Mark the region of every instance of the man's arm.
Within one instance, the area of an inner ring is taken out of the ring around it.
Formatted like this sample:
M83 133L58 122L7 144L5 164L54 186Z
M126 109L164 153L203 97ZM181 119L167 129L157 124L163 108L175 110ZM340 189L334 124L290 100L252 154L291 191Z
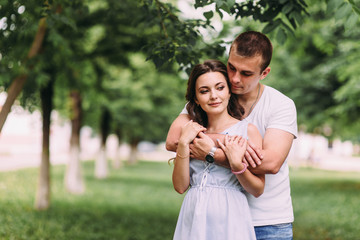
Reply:
M173 122L170 127L168 133L166 141L166 149L169 151L176 152L178 142L180 138L181 134L181 130L182 128L190 119L188 114L180 114Z
M215 153L214 158L216 163L225 167L230 167L230 165L226 156L224 152L220 147L217 141L218 140L223 143L226 135L222 134L206 134L206 136L204 135L200 135L196 138L194 139L192 144L190 144L190 156L199 160L205 160L205 156L210 152L210 150L214 144L218 148ZM211 143L206 139L210 138L212 141Z
M250 171L256 174L274 174L278 173L288 154L291 148L294 137L294 135L286 131L278 129L271 128L266 130L265 135L263 141L263 148L261 152L263 156L263 158L260 165L259 165L254 168L250 166Z
M181 129L190 119L188 114L180 114L173 122L170 127L168 133L166 141L166 149L169 151L176 152L179 139L181 135ZM214 157L217 163L221 165L229 167L229 163L223 151L219 148L216 151ZM217 139L222 140L220 141L224 142L224 136L226 135L220 134L208 134L206 135L210 136L216 146L219 147L217 143ZM197 148L199 152L197 152L196 157L197 155L199 160L204 160L204 159L206 155L210 150L212 146L209 146L209 151L205 152L202 152L202 149L207 149L206 145L202 148ZM198 142L199 143L206 143L206 141L202 141L201 137L194 140ZM191 144L192 148L193 144ZM195 151L197 150L192 149Z

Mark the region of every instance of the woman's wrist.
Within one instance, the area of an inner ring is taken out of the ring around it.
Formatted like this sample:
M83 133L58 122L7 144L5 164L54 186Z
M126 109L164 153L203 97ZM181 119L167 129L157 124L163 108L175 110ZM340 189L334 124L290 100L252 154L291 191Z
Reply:
M188 142L181 140L183 139L180 139L178 145L178 147L188 148L189 147L189 143L186 143Z
M237 175L241 174L245 172L247 168L247 164L243 162L241 162L240 166L236 166L236 167L231 166L231 170L233 174Z

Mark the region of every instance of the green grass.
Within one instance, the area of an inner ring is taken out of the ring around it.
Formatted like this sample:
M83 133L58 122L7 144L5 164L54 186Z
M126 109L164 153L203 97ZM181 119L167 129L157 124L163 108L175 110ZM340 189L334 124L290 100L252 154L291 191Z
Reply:
M37 211L33 210L38 173L37 169L27 169L14 172L0 173L0 239L96 239L125 239L129 240L154 239L162 240L171 238L175 227L183 196L176 193L172 188L171 179L172 168L166 163L158 163L142 162L134 166L127 166L117 171L112 170L108 178L104 180L98 180L93 177L93 162L88 162L84 164L86 192L83 196L70 195L64 189L63 181L65 166L52 166L52 191L51 208L46 211Z
M331 171L324 171L312 169L305 169L295 170L290 171L291 180L293 205L295 217L294 228L294 239L304 240L308 239L325 240L360 240L360 173L337 172Z
M94 167L93 162L85 162L84 169L86 188L86 194L79 196L69 194L64 190L63 181L65 166L52 166L52 183L51 208L46 211L35 211L33 207L37 181L38 169L28 169L11 172L0 173L0 239L89 239L164 240L172 238L183 196L176 193L172 188L171 179L172 168L166 162L142 162L134 166L126 166L119 170L111 170L109 177L104 180L98 180L93 177ZM342 173L309 169L291 170L292 193L295 217L294 228L294 239L299 240L360 239L360 173Z

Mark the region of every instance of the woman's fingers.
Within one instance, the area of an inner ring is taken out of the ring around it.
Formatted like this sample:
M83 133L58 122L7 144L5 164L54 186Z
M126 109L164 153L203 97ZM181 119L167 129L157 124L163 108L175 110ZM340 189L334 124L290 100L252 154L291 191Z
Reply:
M218 138L217 141L221 149L225 152L226 147L225 146ZM226 136L225 139L226 141Z

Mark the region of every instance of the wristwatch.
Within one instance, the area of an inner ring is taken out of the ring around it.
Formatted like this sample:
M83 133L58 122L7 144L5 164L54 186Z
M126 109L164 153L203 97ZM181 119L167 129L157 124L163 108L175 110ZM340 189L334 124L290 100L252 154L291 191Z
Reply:
M209 153L205 156L205 160L209 163L213 163L215 161L214 156L215 152L217 149L217 147L213 146L215 147L212 147Z

